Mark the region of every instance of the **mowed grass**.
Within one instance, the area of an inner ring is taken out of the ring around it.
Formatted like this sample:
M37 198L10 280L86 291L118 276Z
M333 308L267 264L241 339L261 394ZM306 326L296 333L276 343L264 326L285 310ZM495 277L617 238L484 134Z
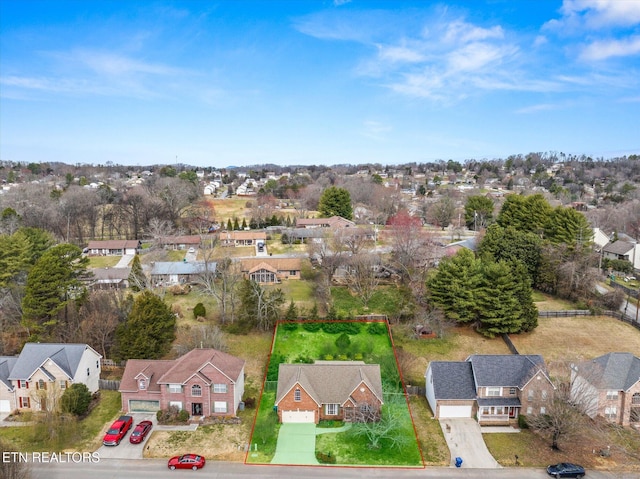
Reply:
M376 450L367 447L368 442L363 438L355 438L347 433L325 434L316 438L316 449L325 453L332 452L342 465L392 465L421 466L422 462L419 448L406 402L403 400L388 407L399 407L399 421L396 425L398 433L407 439L406 443L399 448L385 447ZM328 333L324 331L307 331L301 322L295 330L281 324L277 326L271 358L284 358L285 362L290 363L300 359L323 359L327 354L336 355L337 348L335 342L340 333ZM385 380L390 380L389 384L398 384L394 379L399 377L389 336L385 334L369 334L368 323L362 322L360 334L349 334L351 342L349 352L361 354L366 363L381 364ZM278 426L274 422L273 406L275 402L275 391L270 390L263 393L252 439L252 447L257 447L258 451L252 451L247 458L247 462L256 463L268 463L274 455ZM388 393L397 392L385 390L385 402Z
M120 256L88 256L89 261L88 268L107 268L114 267L118 263L121 258Z

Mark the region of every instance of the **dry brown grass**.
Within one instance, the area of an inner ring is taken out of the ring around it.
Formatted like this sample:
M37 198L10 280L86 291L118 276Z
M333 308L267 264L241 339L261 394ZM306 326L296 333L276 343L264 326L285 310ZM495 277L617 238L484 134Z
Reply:
M531 333L511 336L511 340L521 354L541 354L547 363L562 361L579 361L596 357L611 352L631 352L637 354L640 349L640 331L628 324L607 316L581 316L565 318L539 318L539 326Z

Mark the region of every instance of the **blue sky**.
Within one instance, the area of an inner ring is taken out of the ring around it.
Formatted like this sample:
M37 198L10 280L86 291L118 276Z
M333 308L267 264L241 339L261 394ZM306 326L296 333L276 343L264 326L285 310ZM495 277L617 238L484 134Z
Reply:
M218 167L271 163L280 164L396 163L503 158L513 154L551 151L607 158L640 152L640 0L483 0L449 2L332 0L304 1L191 1L169 2L122 1L2 0L0 4L0 159L10 161L145 165L178 163Z

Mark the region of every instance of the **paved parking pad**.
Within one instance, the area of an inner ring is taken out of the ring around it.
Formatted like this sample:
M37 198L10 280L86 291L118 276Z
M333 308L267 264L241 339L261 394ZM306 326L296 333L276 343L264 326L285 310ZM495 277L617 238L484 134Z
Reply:
M300 464L315 465L319 464L315 456L315 445L316 425L313 423L285 423L280 426L277 441L276 452L270 464L302 465Z
M131 428L127 433L118 446L108 446L102 445L97 451L101 459L139 459L143 458L143 453L145 445L149 438L156 428L157 420L154 413L129 413L133 418L133 424ZM144 420L150 420L154 425L149 435L145 438L143 442L139 444L131 444L129 441L130 435L137 424Z
M497 468L501 467L489 452L484 441L480 427L474 419L461 418L459 419L441 419L440 424L450 451L451 457L451 466L455 466L455 461L457 457L463 458L461 468Z

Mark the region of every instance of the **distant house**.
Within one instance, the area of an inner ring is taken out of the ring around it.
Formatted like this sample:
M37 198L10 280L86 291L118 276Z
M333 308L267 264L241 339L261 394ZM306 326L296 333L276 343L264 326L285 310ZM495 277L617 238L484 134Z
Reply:
M549 378L544 361L540 355L472 355L465 361L431 361L425 374L427 399L435 418L476 417L479 424L507 424L522 414L544 414L554 391L554 387Z
M296 219L296 228L337 228L356 227L355 223L352 221L339 216L333 216L329 218L300 218Z
M266 241L266 232L261 230L255 230L241 231L223 231L219 233L220 244L223 246L254 246L258 240Z
M167 249L178 250L183 250L187 249L191 247L198 248L201 242L201 237L198 235L184 235L180 236L168 236L160 238L160 243L163 247Z
M321 420L341 420L351 422L371 421L379 419L379 412L383 402L380 368L379 364L366 364L360 361L318 361L313 364L280 364L279 369L275 404L280 422L284 423L295 422L304 422L317 423Z
M34 343L26 343L18 357L0 357L0 379L7 387L7 393L2 392L0 399L3 403L1 408L26 409L38 411L52 408L65 389L75 383L85 384L91 393L97 392L99 387L99 379L101 370L100 361L102 356L86 344ZM10 382L10 386L5 383ZM8 391L9 387L13 390Z
M9 413L17 409L16 396L16 391L11 380L9 380L9 376L18 358L16 357L0 357L0 413Z
M173 406L179 409L188 411L191 416L227 416L236 414L244 393L244 369L245 361L229 354L213 349L194 349L178 359L172 360L151 360L131 359L127 361L120 387L122 410L126 412L153 412Z
M125 268L95 268L89 270L91 274L88 280L90 289L124 289L128 287L128 280L131 272L131 268L127 267Z
M300 257L286 258L260 257L258 258L250 258L240 260L241 271L245 277L258 283L277 283L283 280L300 279L301 275L301 261Z
M138 240L107 240L103 241L90 241L87 248L89 256L115 256L134 255L138 253L141 247L141 242Z
M190 284L200 275L206 272L215 273L216 269L217 263L213 262L191 262L179 261L177 262L155 262L151 264L150 276L152 284L164 286L182 284Z
M614 242L610 242L602 248L602 254L604 259L623 260L629 261L636 270L640 270L640 246L639 244L627 241L619 240Z
M468 249L474 252L477 250L477 238L474 236L463 240L447 244L445 247L445 254L448 256L452 256L456 254L459 250L464 249Z
M590 417L602 416L612 423L624 426L640 425L640 358L631 353L619 352L613 352L572 366L572 400L581 404Z

